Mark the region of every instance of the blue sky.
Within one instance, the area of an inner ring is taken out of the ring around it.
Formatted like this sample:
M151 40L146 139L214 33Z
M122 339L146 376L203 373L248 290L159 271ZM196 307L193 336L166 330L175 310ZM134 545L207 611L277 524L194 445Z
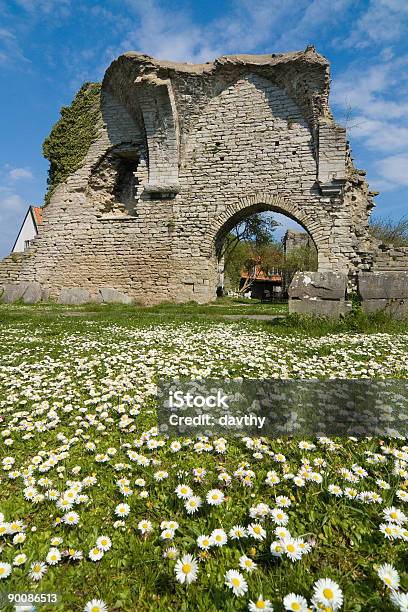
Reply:
M331 104L338 122L348 125L353 155L357 167L366 169L371 188L382 192L377 198L376 215L398 218L408 212L408 0L197 0L193 1L123 0L0 0L0 135L0 257L9 253L28 204L41 204L45 190L48 162L42 158L42 142L59 116L60 106L69 104L82 82L100 80L108 64L123 51L139 50L159 58L196 62L210 60L220 55L235 53L269 53L303 49L311 43L332 62L332 85Z

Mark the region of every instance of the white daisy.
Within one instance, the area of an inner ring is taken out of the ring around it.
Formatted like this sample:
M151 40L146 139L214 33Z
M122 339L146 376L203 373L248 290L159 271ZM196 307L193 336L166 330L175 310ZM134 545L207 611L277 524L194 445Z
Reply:
M250 572L254 571L256 569L257 565L251 558L245 555L242 555L239 560L239 564L241 568L245 571Z
M89 552L89 558L93 561L98 561L103 557L104 553L100 548L96 547L93 547Z
M108 551L111 548L112 544L111 539L107 536L99 536L96 542L96 546L101 550L104 552Z
M251 612L259 612L257 611L262 610L265 612L273 612L273 608L272 604L270 600L265 600L262 595L263 594L260 594L257 599L256 601L250 601L248 605L248 610Z
M183 584L185 583L189 584L193 582L197 579L198 569L198 564L196 560L191 554L186 554L176 562L175 569L176 577L179 582Z
M152 523L148 520L144 520L146 519L142 520L138 523L138 528L142 534L145 534L151 532L153 529Z
M334 612L339 609L342 605L343 601L343 595L341 590L338 584L332 580L328 578L324 578L315 582L314 587L314 599L325 606L331 608Z
M233 592L237 596L241 596L245 594L248 590L248 586L246 581L243 575L239 572L235 570L231 569L226 572L224 577L225 579L225 585L229 587Z
M199 508L202 504L201 498L198 496L191 495L188 499L185 500L184 505L186 510L188 514L194 514Z
M121 503L117 505L115 509L115 514L120 517L124 517L128 516L130 511L130 506L127 504L125 503Z
M283 600L283 604L286 610L290 611L303 612L308 612L308 605L307 600L303 597L294 593L289 593L291 594L286 595Z
M224 494L221 490L217 489L213 489L208 492L206 496L206 500L209 505L217 506L223 503L225 497Z
M31 579L35 581L38 581L43 577L47 570L47 565L43 562L36 561L31 564L29 573L28 574Z
M46 562L50 565L56 565L61 559L61 555L60 551L56 548L51 548L48 553L46 558Z
M88 602L87 602L84 608L84 612L108 612L107 604L103 601L98 599L94 599Z
M187 499L193 495L193 491L192 490L189 486L184 484L181 484L176 487L175 492L176 493L178 498L181 499Z
M10 564L6 562L0 562L0 579L5 579L11 574L12 568L11 564Z
M210 536L206 535L202 535L197 538L197 543L198 547L204 550L206 550L210 548L211 546L211 540Z
M229 534L230 538L234 540L235 539L240 539L246 537L247 537L247 532L245 528L240 525L235 525L230 529Z
M226 532L222 529L216 529L212 531L210 538L212 545L220 547L226 544L228 538Z
M266 536L266 532L265 530L260 523L252 523L247 527L248 534L252 537L257 540L264 540Z
M377 573L379 577L385 585L389 588L397 590L399 588L400 580L399 575L397 571L391 564L385 563L378 568Z

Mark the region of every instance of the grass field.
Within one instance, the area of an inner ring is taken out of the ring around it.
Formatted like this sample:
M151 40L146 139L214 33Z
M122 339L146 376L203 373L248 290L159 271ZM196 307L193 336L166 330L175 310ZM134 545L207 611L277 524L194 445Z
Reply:
M408 488L408 447L405 440L275 439L165 439L155 429L155 389L159 377L208 378L408 378L408 324L379 316L369 319L359 315L337 322L290 317L271 321L230 321L221 314L271 312L271 306L225 302L208 306L114 307L0 306L0 591L60 592L61 604L38 606L38 610L70 611L271 610L341 609L348 612L408 609L403 593L408 590L407 514ZM398 577L388 568L377 571L386 562L396 567ZM385 583L387 575L393 589Z

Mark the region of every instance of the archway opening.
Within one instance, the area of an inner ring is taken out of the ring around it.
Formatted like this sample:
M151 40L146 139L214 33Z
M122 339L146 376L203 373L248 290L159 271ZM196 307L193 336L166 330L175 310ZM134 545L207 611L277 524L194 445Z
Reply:
M289 286L296 271L315 271L318 266L318 249L312 235L300 220L282 209L266 204L256 204L236 211L220 227L215 238L215 247L217 266L217 297L226 296L249 299L263 302L282 303L287 302Z

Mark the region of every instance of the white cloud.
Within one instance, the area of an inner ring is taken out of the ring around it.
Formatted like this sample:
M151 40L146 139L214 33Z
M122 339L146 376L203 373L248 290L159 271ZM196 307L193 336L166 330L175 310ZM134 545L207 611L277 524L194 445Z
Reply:
M22 63L26 64L30 61L25 57L16 37L12 30L0 27L0 65L6 66L7 65L13 66L18 63Z
M7 211L13 211L18 212L24 209L26 205L21 197L17 194L11 194L6 196L0 200L0 212Z
M33 178L33 174L29 168L12 168L9 172L9 176L11 180L16 181L20 180L31 179Z
M130 49L142 51L157 58L196 62L209 61L220 55L239 53L248 53L264 48L268 52L281 52L288 49L297 50L304 48L316 35L320 35L322 25L338 21L340 15L345 13L354 0L333 0L329 3L325 0L266 0L237 0L232 4L227 16L220 17L206 25L198 25L194 23L189 12L185 10L166 9L155 0L126 0L126 5L137 18L137 26L126 35L117 54ZM115 50L110 48L110 54L115 54Z
M351 30L350 35L343 41L336 41L340 44L343 42L344 46L354 48L367 48L373 45L382 46L397 41L406 35L408 20L408 3L404 0L371 0L367 8L355 21L355 27Z
M407 154L393 155L379 160L375 162L375 167L380 178L380 180L384 181L383 190L388 190L402 186L408 186L408 152Z
M61 17L69 15L71 6L71 0L15 0L16 4L26 11L32 14L36 13Z
M408 127L397 122L391 122L384 120L374 120L364 116L357 116L351 120L351 127L349 127L348 132L352 138L358 139L369 149L386 152L395 151L408 150Z

